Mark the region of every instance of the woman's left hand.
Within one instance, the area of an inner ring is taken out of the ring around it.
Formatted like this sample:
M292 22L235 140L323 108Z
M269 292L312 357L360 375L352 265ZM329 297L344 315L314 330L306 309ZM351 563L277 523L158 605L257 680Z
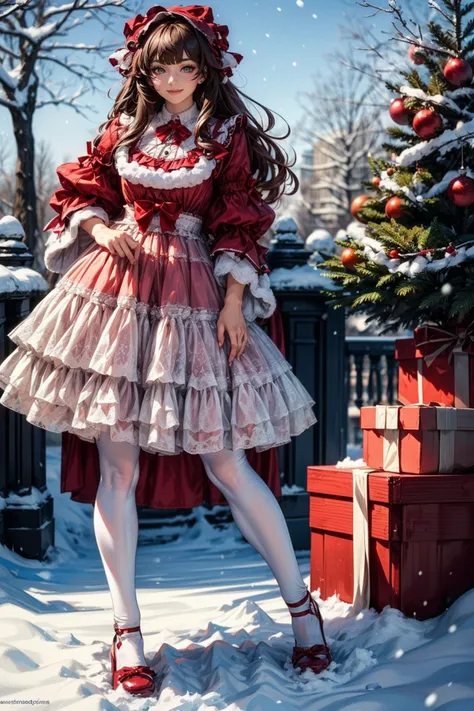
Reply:
M241 303L237 301L226 301L224 306L220 313L217 323L217 338L220 348L224 343L225 330L228 333L231 344L231 350L229 358L229 366L235 357L240 357L248 341L248 334L247 325L242 313Z

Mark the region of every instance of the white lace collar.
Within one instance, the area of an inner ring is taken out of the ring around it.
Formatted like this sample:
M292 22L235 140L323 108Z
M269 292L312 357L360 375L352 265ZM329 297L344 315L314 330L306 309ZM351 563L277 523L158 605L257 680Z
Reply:
M170 112L164 104L161 110L156 116L157 121L156 124L157 125L163 124L177 117L179 118L182 124L186 124L192 120L196 119L200 112L200 110L195 101L189 109L187 109L178 113Z

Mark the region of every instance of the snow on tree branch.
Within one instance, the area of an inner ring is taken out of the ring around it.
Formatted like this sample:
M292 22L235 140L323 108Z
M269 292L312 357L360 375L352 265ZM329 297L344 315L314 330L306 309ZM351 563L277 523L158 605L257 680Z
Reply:
M98 83L104 81L104 72L91 71L90 67L85 64L71 61L71 52L94 53L100 57L107 57L116 45L106 45L102 42L92 44L80 42L70 43L63 41L69 31L94 20L101 21L101 15L106 16L110 22L112 8L115 15L118 9L128 10L125 0L77 0L56 7L52 6L44 8L42 3L32 6L31 2L17 2L0 12L0 32L3 41L0 45L0 104L11 110L26 114L51 102L35 100L37 92L43 90L46 80L41 75L45 62L55 63L83 81L91 89L96 88ZM69 97L59 92L55 96L55 102L71 105L80 113L82 112L76 102L83 92L76 93ZM58 56L57 52L64 52L64 57ZM49 82L49 94L52 90Z

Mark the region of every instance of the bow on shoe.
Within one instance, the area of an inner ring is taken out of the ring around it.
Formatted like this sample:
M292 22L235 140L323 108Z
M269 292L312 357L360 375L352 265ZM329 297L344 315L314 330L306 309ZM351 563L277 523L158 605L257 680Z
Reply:
M177 146L193 134L190 130L180 122L179 118L171 120L164 124L159 126L155 129L155 134L163 143L171 133L173 144Z
M152 678L156 677L156 672L148 666L142 665L138 665L133 667L123 666L117 673L117 677L118 683L122 683L123 681L127 680L133 676L140 675L150 676Z
M178 202L168 201L157 202L150 200L136 200L134 203L134 215L140 230L143 234L147 229L151 221L155 211L159 211L161 226L163 231L173 231L175 228L176 221L181 211L181 206Z

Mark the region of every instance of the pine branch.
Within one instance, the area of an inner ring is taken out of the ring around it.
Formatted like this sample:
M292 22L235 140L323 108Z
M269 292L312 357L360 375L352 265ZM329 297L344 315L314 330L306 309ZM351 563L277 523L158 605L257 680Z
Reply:
M383 300L383 294L376 292L369 292L362 294L353 301L352 306L355 308L360 305L379 302Z
M444 30L438 23L432 22L428 22L428 29L430 33L438 45L442 48L451 51L454 55L457 51L455 38L449 32Z
M391 126L387 128L386 133L392 138L398 140L403 141L409 146L418 144L420 140L416 134L410 133L399 128Z
M420 293L421 288L414 283L408 283L410 284L405 284L396 288L395 292L397 296L403 297Z
M379 289L385 286L391 286L396 284L402 277L401 273L397 272L392 274L393 273L386 274L379 279L376 285L378 289Z
M463 40L464 40L471 35L474 31L474 18L467 23L465 28L461 35ZM472 3L473 8L474 7L474 3Z
M437 307L445 307L448 302L448 298L441 291L430 294L422 299L420 303L420 309L429 309Z
M474 2L469 2L460 8L460 16L463 17L467 16L468 14L474 10Z
M450 308L448 314L448 318L453 318L457 316L462 318L466 316L470 311L474 310L474 292L470 291L471 292L463 292L460 294L456 295Z
M428 92L428 88L425 82L421 78L418 71L414 69L410 72L401 71L400 74L406 79L410 86L415 88L420 89L425 92Z

